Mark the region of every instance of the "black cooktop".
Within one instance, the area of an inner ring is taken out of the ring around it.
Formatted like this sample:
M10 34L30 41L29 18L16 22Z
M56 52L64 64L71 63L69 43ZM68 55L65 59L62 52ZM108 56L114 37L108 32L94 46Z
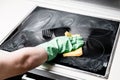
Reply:
M9 51L13 51L21 48L31 46L35 46L42 43L50 40L55 37L59 36L63 36L65 31L68 31L72 33L73 34L80 34L83 38L85 42L85 43L82 49L83 49L83 55L80 57L64 57L61 55L57 56L53 61L47 63L49 63L49 64L53 63L57 63L63 65L75 68L86 71L94 73L101 75L105 75L106 69L108 66L109 60L113 46L116 36L117 31L119 26L119 23L117 22L103 19L92 17L76 14L60 11L49 9L37 7L18 27L17 28L7 39L0 47L1 49Z

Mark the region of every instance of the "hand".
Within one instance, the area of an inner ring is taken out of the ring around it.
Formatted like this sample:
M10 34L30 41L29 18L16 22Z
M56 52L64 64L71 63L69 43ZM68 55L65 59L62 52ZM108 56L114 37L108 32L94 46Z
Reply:
M42 44L39 45L39 46L44 48L47 52L48 56L48 61L52 60L53 59L58 55L56 54L60 54L72 51L77 49L83 46L84 42L82 37L80 36L75 36L71 37L61 36L62 37L57 37L48 42L46 42Z

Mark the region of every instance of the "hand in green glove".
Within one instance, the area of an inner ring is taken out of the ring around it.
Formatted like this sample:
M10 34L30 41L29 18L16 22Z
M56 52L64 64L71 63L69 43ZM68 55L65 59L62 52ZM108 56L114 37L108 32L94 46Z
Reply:
M77 49L83 46L84 42L82 37L80 36L75 36L71 37L61 36L62 37L57 37L53 39L52 40L39 45L39 46L44 48L47 52L48 56L48 61L49 61L55 58L57 55L58 54L69 52Z

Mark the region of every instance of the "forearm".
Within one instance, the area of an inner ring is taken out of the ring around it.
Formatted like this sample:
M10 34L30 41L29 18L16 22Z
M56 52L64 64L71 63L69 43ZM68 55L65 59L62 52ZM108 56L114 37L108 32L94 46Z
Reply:
M18 50L15 51L10 53L11 54L4 55L2 58L2 67L0 67L1 71L0 72L0 77L5 78L13 76L24 73L25 72L38 66L43 63L47 60L47 54L45 50L41 48L35 47L27 47L29 48L25 48Z
M47 55L46 51L42 48L38 47L26 47L28 48L24 48L13 52L11 53L15 56L13 57L20 57L15 59L18 59L13 61L15 61L15 65L17 63L19 64L15 67L23 66L22 67L29 70L37 66L38 66L46 61L47 61Z

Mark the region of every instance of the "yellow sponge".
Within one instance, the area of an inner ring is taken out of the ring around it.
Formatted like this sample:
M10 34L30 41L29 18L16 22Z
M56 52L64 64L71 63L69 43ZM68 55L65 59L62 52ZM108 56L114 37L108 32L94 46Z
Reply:
M63 58L64 57L77 56L79 56L83 55L83 53L82 48L78 48L80 49L77 49L73 51L66 53L63 54ZM72 35L71 33L66 31L65 34L65 36L69 37L76 36L81 36L77 34L76 35Z

